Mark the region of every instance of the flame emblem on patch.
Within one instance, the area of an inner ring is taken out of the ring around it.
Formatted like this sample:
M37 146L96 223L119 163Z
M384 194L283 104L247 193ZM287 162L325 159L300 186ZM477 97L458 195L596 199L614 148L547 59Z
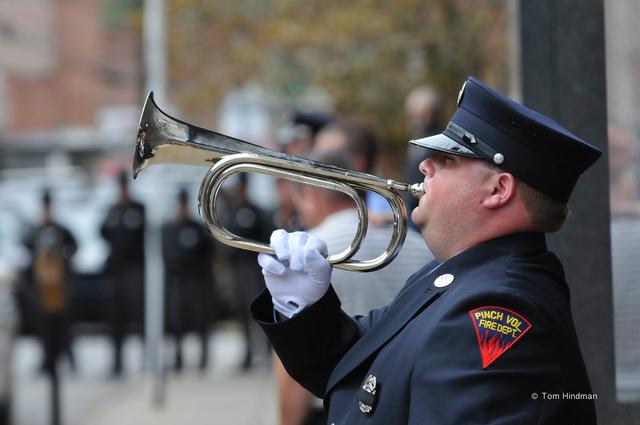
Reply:
M493 306L485 306L468 311L475 329L479 345L483 368L486 368L510 348L527 332L532 328L531 323L514 311L505 308Z

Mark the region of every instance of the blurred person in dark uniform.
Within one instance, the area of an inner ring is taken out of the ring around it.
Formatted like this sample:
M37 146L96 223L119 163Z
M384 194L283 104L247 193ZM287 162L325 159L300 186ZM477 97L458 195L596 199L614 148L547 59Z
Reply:
M290 155L301 156L311 148L313 144L313 131L310 126L303 124L291 124L281 127L277 134L277 141L281 152L284 152Z
M336 118L332 115L324 112L315 111L313 112L309 112L298 110L293 112L291 120L295 125L302 125L308 128L311 132L311 136L313 137L328 124Z
M264 346L265 356L269 354L268 344L262 334L251 319L249 312L249 306L251 302L264 286L261 271L255 260L255 253L243 250L234 249L229 251L229 258L232 268L234 289L236 304L236 315L241 324L245 343L245 351L241 366L242 370L247 370L251 368L255 352L260 345ZM266 220L264 211L250 201L248 197L248 174L239 172L237 186L233 191L229 199L233 213L230 218L230 223L227 227L229 231L243 238L266 242L272 229Z
M76 241L70 231L54 221L52 213L51 198L49 191L45 191L42 196L42 221L24 240L25 245L31 253L32 262L30 267L39 310L39 329L44 351L44 359L42 367L47 373L53 373L58 358L61 352L66 352L72 369L75 365L71 343L71 320L69 316L70 309L71 293L70 281L72 272L70 262L77 249Z
M213 314L214 304L214 282L213 265L214 243L199 221L194 220L191 216L187 191L183 189L178 193L178 213L176 219L164 226L162 236L163 255L165 265L166 287L167 324L169 333L175 337L175 350L174 369L179 372L183 366L182 338L186 333L192 331L197 333L201 347L199 367L202 371L207 368L209 354L208 347L209 328Z
M109 284L108 313L113 349L113 357L112 372L114 376L120 375L123 369L122 354L122 347L128 326L132 324L142 328L144 321L144 254L145 210L144 206L131 198L128 188L129 175L123 170L118 176L119 198L117 202L109 211L101 227L101 234L110 247L110 252L106 266L106 274Z

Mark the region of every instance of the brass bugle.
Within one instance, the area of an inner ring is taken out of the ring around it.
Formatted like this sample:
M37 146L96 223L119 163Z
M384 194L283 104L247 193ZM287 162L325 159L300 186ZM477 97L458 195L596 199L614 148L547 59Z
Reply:
M357 207L358 223L355 236L349 247L339 253L327 256L327 260L337 268L353 271L373 271L383 267L393 260L403 244L407 230L407 211L400 193L408 192L418 198L424 193L422 184L408 184L285 154L238 139L189 124L173 117L163 111L155 104L152 91L146 99L141 116L133 161L134 178L146 167L157 164L180 164L210 167L203 180L198 196L199 212L207 230L215 239L231 247L273 254L273 249L265 243L242 238L232 233L221 224L216 213L216 201L224 181L237 172L254 172L286 179L342 192L353 199ZM367 232L368 215L366 205L358 190L372 191L382 196L390 204L393 215L393 225L391 239L385 251L375 258L366 260L352 260L353 255L357 252Z

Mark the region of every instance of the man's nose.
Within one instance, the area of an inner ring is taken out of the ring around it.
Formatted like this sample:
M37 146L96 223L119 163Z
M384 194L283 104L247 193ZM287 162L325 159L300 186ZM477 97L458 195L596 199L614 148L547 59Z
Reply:
M419 168L420 172L426 176L430 178L433 177L434 171L433 161L432 158L427 158L420 163Z

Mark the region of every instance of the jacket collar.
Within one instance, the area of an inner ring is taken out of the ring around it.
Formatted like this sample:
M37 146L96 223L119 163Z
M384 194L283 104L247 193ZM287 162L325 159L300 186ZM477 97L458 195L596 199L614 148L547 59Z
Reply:
M524 256L533 255L545 252L547 249L545 234L537 232L525 232L511 234L482 242L452 257L441 264L438 268L439 270L456 268L457 269L469 267L477 264L481 264L491 258L509 254L516 256Z

